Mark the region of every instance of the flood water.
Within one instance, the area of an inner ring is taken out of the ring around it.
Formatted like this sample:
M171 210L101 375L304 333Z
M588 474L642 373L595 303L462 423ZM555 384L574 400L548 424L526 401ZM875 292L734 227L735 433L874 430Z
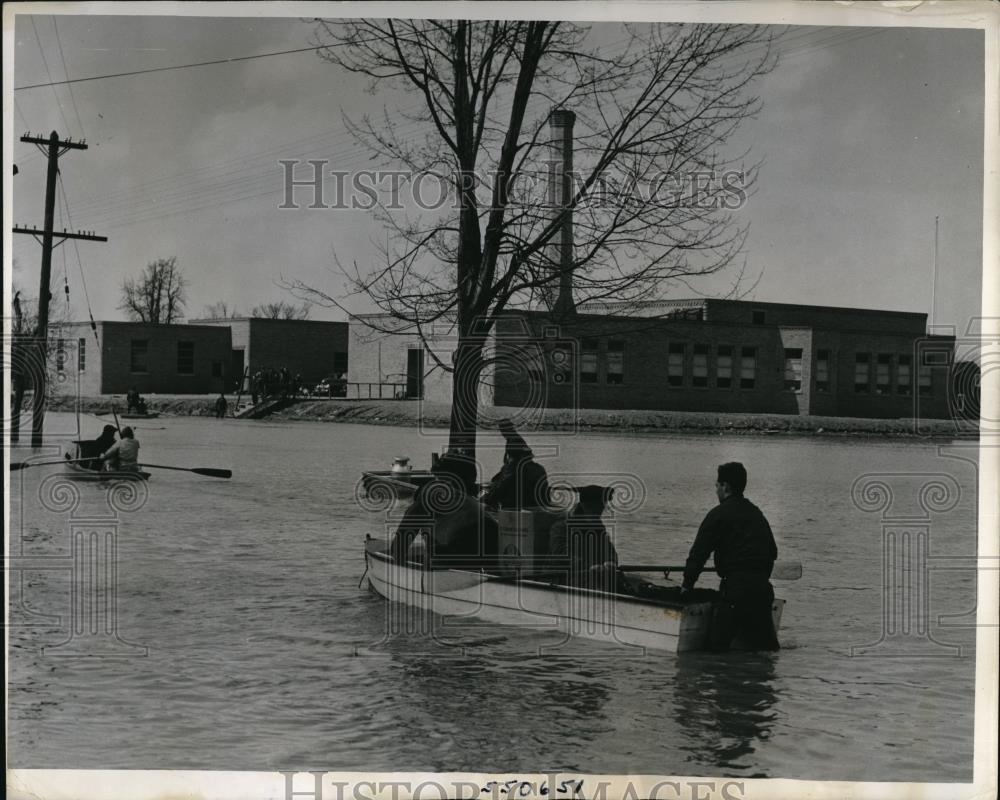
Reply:
M354 496L362 468L386 468L398 454L423 467L445 440L413 430L356 425L169 418L137 423L142 460L158 464L231 468L232 481L155 469L143 504L110 522L107 491L78 483L79 499L53 487L58 466L11 472L11 553L36 560L11 576L8 765L22 768L433 771L570 771L889 781L968 781L972 779L975 572L940 567L976 551L976 448L918 442L773 437L525 434L551 475L576 483L643 482L645 495L614 518L618 550L624 562L682 562L703 514L714 504L714 468L725 460L743 460L751 474L747 495L765 511L777 536L780 560L801 560L805 574L797 582L775 583L786 602L778 654L649 654L525 629L425 620L433 633L386 632L387 603L362 586L364 535L383 533L385 514L359 508ZM930 578L906 566L906 576L927 583L929 620L903 611L883 616L883 541L896 523L882 517L908 517L906 531L929 530ZM117 564L116 617L90 603L90 566ZM70 539L103 531L114 533L118 554L97 550L73 562ZM852 501L852 484L865 474L880 475L893 493L890 507L880 512L877 484ZM485 435L480 455L491 474L500 462L500 437ZM73 603L86 612L97 633L71 626ZM48 431L71 430L70 415L51 414ZM84 435L97 435L102 421L85 416Z

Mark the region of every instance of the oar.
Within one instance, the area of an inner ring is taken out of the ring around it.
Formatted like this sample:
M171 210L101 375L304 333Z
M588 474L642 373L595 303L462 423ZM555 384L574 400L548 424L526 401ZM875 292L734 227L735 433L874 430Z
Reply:
M205 468L187 468L171 466L150 464L144 462L140 465L144 468L155 468L180 471L186 471L205 476L223 478L227 479L232 477L232 471L227 469Z
M122 433L117 414L115 410L114 406L112 406L112 412L114 416L114 420L120 438L122 437Z
M68 459L39 462L12 462L9 470L14 471L22 470L31 467L73 463L92 462L95 458L81 458L77 459Z
M802 566L800 562L775 562L770 577L777 580L786 580L791 581L798 580L802 575ZM623 572L681 572L685 569L684 565L621 565L618 569Z

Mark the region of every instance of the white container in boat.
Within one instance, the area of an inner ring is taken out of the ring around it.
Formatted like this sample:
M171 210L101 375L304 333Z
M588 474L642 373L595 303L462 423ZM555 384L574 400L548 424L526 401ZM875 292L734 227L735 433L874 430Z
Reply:
M391 471L394 474L409 474L411 470L408 457L395 457Z

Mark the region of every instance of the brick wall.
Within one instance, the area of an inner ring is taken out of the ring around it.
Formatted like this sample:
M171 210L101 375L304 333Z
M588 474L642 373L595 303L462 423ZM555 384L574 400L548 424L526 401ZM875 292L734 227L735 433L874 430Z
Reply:
M899 354L913 353L917 342L926 341L914 335L845 332L797 327L580 315L574 322L558 326L559 333L546 344L545 328L554 328L542 314L526 314L499 324L497 332L498 352L511 354L499 360L530 365L533 359L524 355L529 342L539 342L544 381L531 380L528 369L505 368L496 374L495 404L518 407L537 404L540 392L547 407L563 407L804 414L893 418L914 416L917 397L922 417L947 417L948 367L935 365L930 395L919 395L917 357L912 358L910 395L897 393ZM786 350L802 350L801 385L797 391L786 388ZM870 385L867 391L856 391L854 380L857 352L869 353ZM816 363L819 350L828 350L829 385L826 392L816 390ZM744 349L751 348L756 361L752 387L741 384ZM876 392L879 357L887 360L892 391ZM722 386L722 348L731 348L731 385ZM952 339L938 337L924 347L942 352L945 364ZM620 384L611 369L613 358L624 362ZM701 370L708 373L698 386L696 356L701 353ZM583 366L595 365L596 369L584 377ZM616 342L620 355L611 356ZM555 357L560 347L567 355Z
M196 325L163 325L123 322L103 322L101 326L101 394L123 394L133 386L141 393L180 394L204 394L222 391L225 371L230 359L230 332L228 328ZM188 374L179 373L178 352L180 342L193 343L192 373ZM133 341L147 341L145 370L132 372L132 345ZM223 376L214 375L212 371L221 371Z

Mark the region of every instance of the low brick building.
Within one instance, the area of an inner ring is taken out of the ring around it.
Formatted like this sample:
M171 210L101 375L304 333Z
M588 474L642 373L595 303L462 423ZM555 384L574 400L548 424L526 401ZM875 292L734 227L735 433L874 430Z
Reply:
M231 330L231 351L227 358L227 390L236 388L241 377L270 369L286 368L292 376L300 375L305 386L315 385L324 379L348 373L348 323L306 320L286 320L244 317L227 319L191 320L192 325L225 328Z
M59 393L75 393L78 374L81 395L122 394L134 386L141 394L207 394L222 391L231 350L229 329L203 325L167 324L105 321L96 323L96 336L89 323L67 323L50 328L49 341L54 345L55 373Z
M561 408L673 410L800 414L886 418L948 418L950 370L954 354L954 337L926 335L926 314L800 305L700 299L647 304L638 309L610 304L584 306L574 315L557 319L543 312L512 313L496 326L497 365L505 365L495 378L494 404L519 407L543 397L546 407Z

